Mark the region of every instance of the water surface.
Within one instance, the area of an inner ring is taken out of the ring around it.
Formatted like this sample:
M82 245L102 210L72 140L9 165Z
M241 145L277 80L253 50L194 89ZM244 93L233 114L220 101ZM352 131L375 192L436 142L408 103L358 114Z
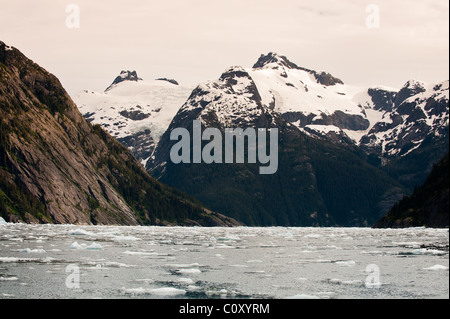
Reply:
M448 229L428 229L422 228L404 229L334 228L292 228L280 227L258 228L136 227L6 224L0 226L0 298L229 298L365 298L449 298L449 236Z

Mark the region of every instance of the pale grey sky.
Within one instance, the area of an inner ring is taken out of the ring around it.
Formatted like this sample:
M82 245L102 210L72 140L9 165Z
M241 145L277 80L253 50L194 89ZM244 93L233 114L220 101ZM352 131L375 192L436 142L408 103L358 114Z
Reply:
M83 89L103 91L123 69L137 70L139 76L145 79L164 77L174 78L182 84L196 85L201 82L218 78L227 67L233 65L251 67L262 53L275 52L286 55L290 60L301 66L317 70L325 70L349 84L401 87L409 78L429 82L440 82L449 78L449 0L205 0L171 0L161 1L127 0L0 0L0 40L19 49L30 58L60 78L69 93L74 94ZM67 28L66 20L73 12L65 12L69 3L79 6L80 28ZM371 3L379 8L379 28L369 28L366 22L375 16L373 10L365 11Z

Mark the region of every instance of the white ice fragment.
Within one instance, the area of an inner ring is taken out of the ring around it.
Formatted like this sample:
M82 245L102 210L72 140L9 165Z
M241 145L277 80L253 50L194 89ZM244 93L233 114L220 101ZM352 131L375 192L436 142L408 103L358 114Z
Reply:
M47 252L43 249L34 249L27 248L19 250L20 252L27 253L45 253Z
M190 291L197 291L202 289L201 287L193 285L189 285L188 287L187 285L187 290Z
M84 247L77 242L73 242L70 246L69 248L72 249L76 250L80 249L84 249Z
M19 279L16 277L0 277L0 281L15 281Z
M84 236L90 236L94 235L94 234L83 229L81 229L77 228L79 229L75 229L68 232L69 235Z
M140 241L141 239L137 237L133 236L124 236L120 235L122 236L116 236L114 237L114 241L120 242L125 241Z
M100 244L96 243L93 243L89 246L85 248L88 250L102 250L102 246Z
M449 270L449 267L442 265L436 264L436 265L426 268L423 269L427 270L431 270L435 271L444 270Z
M155 256L159 254L155 252L143 251L128 251L128 250L122 253L128 255L146 256Z
M177 280L175 280L179 283L186 284L192 284L195 282L190 278L180 277L182 278L177 278Z
M350 261L336 261L335 264L339 266L348 267L352 267L356 265L356 262L352 260L348 260Z
M6 226L8 224L1 216L0 219L0 226Z
M186 269L181 269L177 270L177 273L182 274L199 274L202 272L198 269L194 268L184 268Z

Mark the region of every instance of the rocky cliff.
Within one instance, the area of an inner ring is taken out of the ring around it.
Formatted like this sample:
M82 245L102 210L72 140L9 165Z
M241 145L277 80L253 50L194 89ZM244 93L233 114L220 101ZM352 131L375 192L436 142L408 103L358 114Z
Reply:
M434 166L425 183L421 186L415 189L414 193L410 196L406 197L392 208L390 212L378 221L375 225L376 228L385 228L414 227L422 226L431 227L449 227L449 158L448 153L439 163Z
M130 152L101 128L87 123L56 77L33 62L16 49L8 46L0 41L0 215L7 220L41 223L110 224L132 225L141 224L229 225L233 225L233 220L205 210L202 206L185 195L169 188L150 177Z

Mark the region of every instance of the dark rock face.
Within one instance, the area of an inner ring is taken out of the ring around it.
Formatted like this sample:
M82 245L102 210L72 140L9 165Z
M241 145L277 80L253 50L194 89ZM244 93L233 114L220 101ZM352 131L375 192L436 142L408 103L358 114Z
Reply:
M319 83L326 86L333 86L339 84L344 84L343 81L337 78L332 76L331 74L324 72L319 73L315 72L313 73L318 83Z
M419 93L424 92L426 91L422 84L418 82L412 81L408 81L404 86L398 93L395 99L395 103L394 103L397 107L407 99Z
M133 81L137 82L138 81L142 81L142 79L138 77L137 72L135 71L131 71L127 70L129 71L121 71L120 75L116 77L114 81L112 83L105 91L106 92L113 88L114 87L118 84L125 81Z
M38 223L105 224L131 225L146 224L165 224L232 225L233 221L220 215L206 211L201 204L153 179L127 149L97 125L92 127L80 114L77 107L63 88L57 78L34 63L17 50L8 47L0 40L0 214L6 221L20 221Z
M175 85L179 85L179 84L176 80L172 79L164 78L159 78L155 80L160 81L165 81Z
M311 73L315 78L317 82L323 85L328 86L333 86L337 84L343 84L343 81L335 77L328 73L324 72L319 72L312 70L306 68L300 67L294 63L288 60L287 57L276 54L276 53L271 52L266 55L261 55L257 62L254 64L253 68L261 68L268 64L272 63L276 63L289 69L293 69L302 70Z
M392 108L395 103L395 99L398 93L382 89L370 88L368 90L368 94L369 94L374 104L374 110L392 111Z
M125 117L134 121L138 121L143 120L151 116L151 114L145 113L139 110L130 111L126 110L122 110L124 111L119 112L119 114Z
M150 130L146 130L144 131L135 133L126 137L121 138L117 138L118 141L127 148L128 148L135 158L141 160L149 158L153 153L156 144L153 138L152 138Z
M357 130L365 130L369 128L370 122L361 115L347 114L341 111L337 111L331 115L322 114L321 119L317 120L310 124L329 125L333 125L338 127L342 129Z
M448 154L437 164L436 164L424 184L416 189L412 195L403 199L392 208L389 213L379 220L374 227L379 228L391 228L414 227L423 226L437 228L449 228L449 161Z

